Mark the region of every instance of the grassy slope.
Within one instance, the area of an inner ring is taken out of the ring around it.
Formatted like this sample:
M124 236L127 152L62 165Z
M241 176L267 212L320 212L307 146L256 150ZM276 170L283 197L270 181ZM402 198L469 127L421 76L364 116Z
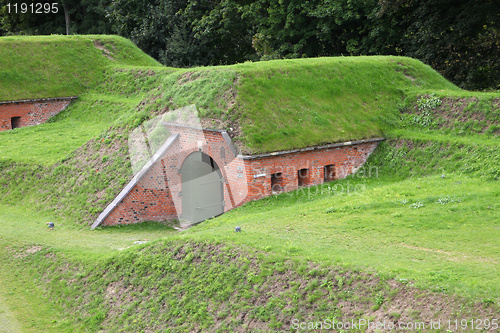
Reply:
M36 98L58 97L79 95L88 88L96 85L102 78L104 69L109 66L137 65L148 66L156 66L160 64L142 52L128 40L117 36L87 36L32 36L0 37L0 80L2 87L0 94L0 101ZM105 51L97 48L94 43L98 42L107 50Z
M96 85L107 78L108 73L114 73L116 68L132 66L158 66L157 62L142 52L128 40L117 36L40 36L36 37L0 37L0 81L2 85L0 100L10 100L78 95L79 99L71 104L69 108L55 118L53 122L34 127L14 130L0 133L0 155L2 160L11 160L46 165L51 165L65 158L72 152L116 123L117 116L127 114L134 110L141 98L134 93L123 95L116 95L106 92L106 86L96 89ZM95 47L96 42L107 51Z
M428 67L412 59L396 57L357 57L355 58L328 58L273 61L262 64L246 64L235 67L242 75L238 101L242 107L242 125L244 134L243 141L250 151L265 152L305 147L314 145L383 136L384 120L389 114L395 114L404 95L415 89L457 89Z

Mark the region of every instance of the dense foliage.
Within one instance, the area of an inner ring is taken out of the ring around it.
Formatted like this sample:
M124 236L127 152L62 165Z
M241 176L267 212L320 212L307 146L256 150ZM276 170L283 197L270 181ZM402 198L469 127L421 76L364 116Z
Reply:
M59 14L8 14L7 0L0 0L0 35L23 33L28 34L79 33L116 33L131 39L146 52L168 66L185 67L204 65L230 64L247 60L348 55L370 55L375 54L411 56L426 62L456 84L467 89L500 89L500 73L500 11L496 0L310 0L224 0L218 1L200 0L59 0Z

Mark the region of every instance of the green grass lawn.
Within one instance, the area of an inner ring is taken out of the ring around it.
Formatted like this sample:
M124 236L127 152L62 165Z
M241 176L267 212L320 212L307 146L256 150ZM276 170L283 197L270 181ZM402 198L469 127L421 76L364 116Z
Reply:
M30 332L34 333L43 332L51 333L74 332L71 321L64 317L61 307L56 304L46 297L39 288L39 280L35 280L28 267L19 267L14 265L11 260L10 253L3 250L0 253L1 268L0 273L0 331L10 333L19 333ZM2 247L8 246L0 236L0 243Z
M119 117L134 116L135 108L141 99L136 97L129 98L111 95L85 94L54 118L54 121L36 126L16 129L9 131L0 132L0 151L2 159L50 166L64 159L72 152L90 140L108 130L111 125L124 123L119 121Z
M173 235L175 229L161 223L147 223L124 227L115 227L102 229L98 232L93 232L87 227L75 225L72 221L65 221L46 213L35 213L27 209L2 205L0 209L1 213L0 222L3 228L1 239L6 244L41 244L66 254L72 259L91 260L105 256L115 254L119 251L132 246L136 246L135 241L150 241ZM46 223L55 220L56 230L49 230Z
M277 251L284 254L304 256L314 262L326 262L343 266L360 268L413 281L420 287L446 291L476 298L500 300L500 250L497 245L500 234L499 206L500 190L496 182L487 182L456 175L448 175L444 178L437 176L396 181L372 179L362 180L349 180L272 197L252 203L218 218L203 223L185 233L184 238L207 239L245 243L267 251ZM243 232L239 234L232 232L235 226L242 227Z
M85 332L85 328L76 328L73 315L68 317L65 312L64 304L48 297L40 289L40 280L33 280L37 274L34 267L28 266L22 267L15 264L12 257L19 250L21 255L27 252L23 250L39 246L45 249L49 248L73 263L83 262L92 265L106 258L111 257L128 248L138 247L137 241L149 242L172 235L176 231L172 228L158 223L147 223L126 228L109 228L95 233L84 227L78 227L72 222L59 220L50 215L17 207L0 206L0 223L2 230L0 237L0 309L4 306L9 306L0 315L0 319L5 320L5 326L14 329L13 333L30 332L36 333L41 332L55 333L68 332ZM49 231L45 222L49 221L55 221L56 227L54 231Z

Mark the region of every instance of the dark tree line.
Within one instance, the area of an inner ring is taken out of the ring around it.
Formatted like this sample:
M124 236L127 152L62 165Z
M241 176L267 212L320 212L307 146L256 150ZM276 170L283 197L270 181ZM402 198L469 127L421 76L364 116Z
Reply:
M459 86L469 89L500 89L500 0L239 0L57 0L60 11L55 14L23 14L7 13L7 4L17 1L0 0L0 34L90 34L115 33L131 39L143 50L166 65L180 67L203 65L231 64L237 62L287 58L346 55L404 55L419 59L430 65Z

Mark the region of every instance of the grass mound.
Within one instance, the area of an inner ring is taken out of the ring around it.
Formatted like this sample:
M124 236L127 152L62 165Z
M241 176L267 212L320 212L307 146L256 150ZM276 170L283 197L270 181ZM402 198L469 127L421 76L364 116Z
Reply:
M87 89L94 86L102 79L105 68L109 66L126 66L130 65L147 66L159 66L157 62L145 54L128 40L119 36L91 35L84 35L80 36L26 36L0 37L0 81L2 85L0 92L0 101L24 99L58 97L79 95Z
M401 57L354 57L350 58L327 58L273 61L241 64L230 66L193 69L179 71L159 79L158 86L144 101L145 109L150 114L163 112L192 103L197 105L207 127L227 130L244 153L260 153L299 148L329 143L377 137L381 137L386 126L386 119L395 116L405 96L417 90L459 90L427 66L415 60Z
M0 132L0 147L3 159L49 165L60 161L86 142L115 124L123 127L124 119L135 115L140 122L155 115L192 104L197 105L204 127L227 130L243 153L261 153L292 149L324 144L383 136L388 126L387 120L397 115L398 107L407 95L428 90L461 91L429 67L416 60L400 57L351 57L283 60L181 70L162 67L126 40L115 36L52 36L48 37L0 37L0 54L3 68L8 68L0 73L3 85L0 100L75 95L80 97L63 115L53 118L53 124L42 125L35 129L21 129L14 131L15 137Z

